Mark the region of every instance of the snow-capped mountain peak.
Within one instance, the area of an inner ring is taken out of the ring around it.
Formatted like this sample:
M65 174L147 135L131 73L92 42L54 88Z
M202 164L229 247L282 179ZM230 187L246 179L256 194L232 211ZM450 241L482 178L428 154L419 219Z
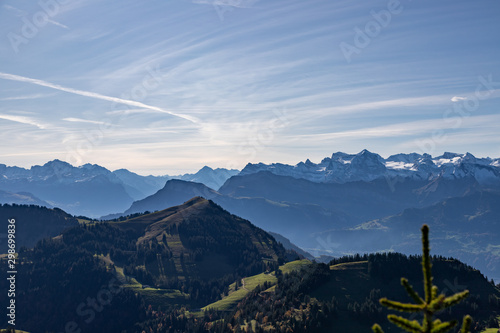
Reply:
M477 158L470 153L462 154L447 152L440 156L434 158L428 154L420 154L416 153L391 155L386 159L365 149L357 154L349 154L341 152L334 153L331 157L324 158L320 163L316 164L307 159L306 162L301 162L294 166L278 163L266 165L262 163L254 164L249 164L241 171L241 175L264 171L268 171L278 175L301 178L316 182L331 182L344 183L354 181L368 181L385 177L397 177L426 180L433 179L438 177L455 178L473 177L480 182L500 181L500 166L499 159L483 158Z

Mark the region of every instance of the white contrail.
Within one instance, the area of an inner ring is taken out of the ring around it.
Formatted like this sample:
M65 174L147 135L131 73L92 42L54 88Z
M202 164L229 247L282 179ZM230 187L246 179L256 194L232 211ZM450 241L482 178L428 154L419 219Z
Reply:
M0 72L0 78L8 80L18 81L22 82L26 82L62 91L79 95L113 102L137 107L142 108L153 110L159 112L166 113L189 121L196 124L200 124L200 120L198 118L187 115L180 114L165 110L161 108L153 106L148 105L137 101L102 95L97 93L86 91L65 87L45 81L21 76Z

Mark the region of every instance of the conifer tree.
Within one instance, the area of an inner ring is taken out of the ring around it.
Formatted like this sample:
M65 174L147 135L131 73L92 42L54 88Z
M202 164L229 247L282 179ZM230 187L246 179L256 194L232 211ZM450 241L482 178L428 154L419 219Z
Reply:
M442 322L438 319L432 319L437 312L450 307L459 303L469 295L468 289L448 297L443 294L438 295L438 290L437 286L432 285L432 278L430 253L428 233L429 235L429 226L423 225L421 229L422 233L422 243L423 249L422 262L422 266L424 281L424 287L425 297L421 298L415 291L406 278L401 278L401 283L410 297L414 300L416 304L393 301L383 298L380 299L380 304L390 309L401 312L422 313L424 317L422 324L416 320L411 321L408 319L392 314L388 315L388 320L406 331L414 333L442 333L447 332L457 325L457 320ZM472 319L468 314L463 319L461 333L469 333ZM383 333L382 328L376 323L371 329L376 333Z

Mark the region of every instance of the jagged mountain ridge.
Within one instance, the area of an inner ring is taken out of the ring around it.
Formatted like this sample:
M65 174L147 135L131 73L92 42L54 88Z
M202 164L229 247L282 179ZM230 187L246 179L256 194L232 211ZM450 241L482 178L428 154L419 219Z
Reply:
M187 174L172 176L167 175L161 176L142 176L125 169L119 169L112 172L127 186L139 191L138 195L134 196L130 193L135 200L142 199L154 193L164 187L165 183L170 180L175 180L175 179L194 182L201 183L215 190L219 189L225 182L229 178L239 173L239 170L230 170L222 168L213 169L207 166L204 167L194 174Z
M480 183L495 181L500 183L500 158L477 158L470 153L460 154L447 152L435 158L428 154L420 154L416 153L392 155L386 159L377 154L364 150L357 154L348 154L340 152L335 153L330 157L325 158L319 163L313 163L309 159L294 166L280 163L266 164L261 163L255 164L248 163L239 175L244 175L264 171L268 171L278 175L300 178L315 182L322 182L345 183L355 181L370 181L382 178L394 178L398 177L419 180L430 180L440 177L452 179L468 177L473 177Z
M33 166L29 169L7 166L0 163L0 189L5 192L20 193L28 193L39 200L25 201L30 198L23 198L18 195L8 195L0 196L0 199L4 198L3 203L29 203L59 207L72 214L96 217L127 209L134 201L142 199L161 189L169 179L182 179L188 181L194 180L219 188L230 176L240 172L237 170L213 169L206 166L194 174L187 174L176 176L142 176L124 169L112 171L95 164L87 164L77 167L59 160L54 160L42 165Z
M188 174L177 176L172 176L172 179L177 179L181 180L194 182L201 183L212 189L217 190L231 177L235 175L239 174L240 170L231 169L231 170L220 168L213 169L205 165L204 167L194 174Z
M18 193L23 192L30 193L52 206L60 208L74 215L85 215L93 217L105 214L110 208L123 210L127 208L134 200L127 192L123 183L110 171L100 166L88 164L79 167L75 167L68 163L58 160L54 160L42 166L34 166L29 169L0 165L0 188L5 191Z

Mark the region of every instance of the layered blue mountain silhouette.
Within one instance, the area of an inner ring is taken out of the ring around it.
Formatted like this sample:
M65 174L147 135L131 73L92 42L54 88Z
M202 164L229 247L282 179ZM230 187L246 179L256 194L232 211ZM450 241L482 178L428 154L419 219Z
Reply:
M448 153L435 157L425 154L399 154L384 158L377 154L364 150L357 154L336 153L318 163L307 160L296 165L276 164L248 164L242 171L204 168L194 175L171 177L140 176L124 169L112 172L97 165L72 166L58 160L28 169L0 165L0 190L9 192L12 203L16 193L24 192L24 200L39 200L73 214L109 219L147 211L158 211L186 202L195 196L212 200L228 211L250 221L259 227L279 234L313 255L338 256L357 252L396 251L419 253L418 225L428 223L433 230L433 245L439 254L454 256L478 267L490 277L500 278L500 241L500 172L500 158L476 158L471 153L462 154Z

